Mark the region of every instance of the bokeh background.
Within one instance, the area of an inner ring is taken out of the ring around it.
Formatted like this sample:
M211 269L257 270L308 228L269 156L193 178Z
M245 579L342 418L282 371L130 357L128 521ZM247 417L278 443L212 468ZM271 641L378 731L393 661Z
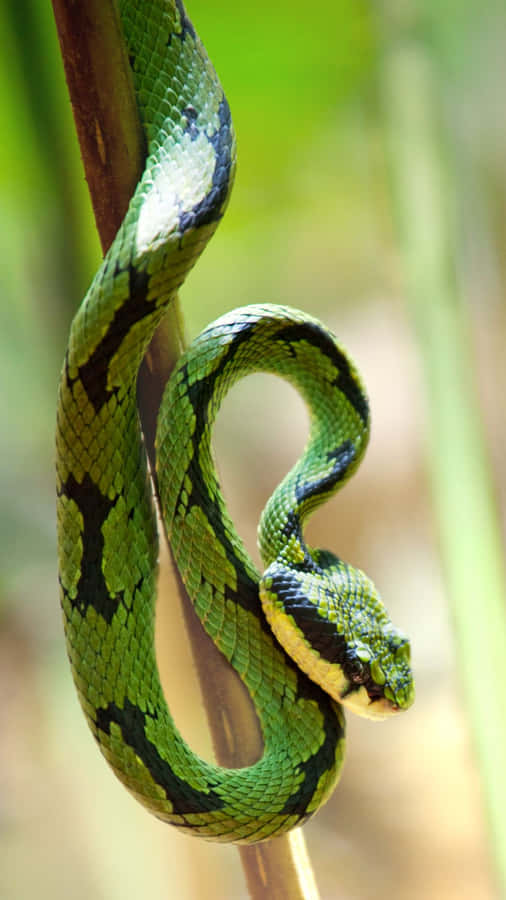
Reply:
M304 829L323 900L391 898L482 900L497 897L483 799L452 625L452 609L444 577L428 460L433 426L427 401L424 336L410 305L395 209L391 146L392 110L386 72L390 50L414 38L434 85L436 137L443 145L449 192L459 198L453 232L463 315L470 335L468 366L476 385L499 521L504 521L504 397L506 132L505 77L506 13L501 2L471 0L370 3L365 0L323 0L315 7L302 0L262 0L242 6L230 0L192 0L188 10L219 72L232 108L240 148L237 180L227 217L185 287L182 300L189 337L229 307L264 300L300 306L328 323L356 359L369 388L374 430L366 461L347 488L314 517L309 529L310 542L331 548L373 576L396 623L411 635L417 686L417 703L405 716L379 724L348 718L348 755L341 783L325 809ZM0 803L0 895L11 900L95 897L99 900L242 898L247 894L235 849L192 841L149 817L115 780L95 748L77 704L66 658L57 597L53 457L56 386L70 321L100 257L65 88L50 3L5 0L0 9L0 247ZM260 376L245 380L226 401L216 429L216 449L226 494L239 530L256 560L255 529L263 502L303 447L308 422L301 401L286 384ZM183 733L206 755L211 751L187 652L180 638L164 660L169 700ZM176 617L169 584L164 617Z

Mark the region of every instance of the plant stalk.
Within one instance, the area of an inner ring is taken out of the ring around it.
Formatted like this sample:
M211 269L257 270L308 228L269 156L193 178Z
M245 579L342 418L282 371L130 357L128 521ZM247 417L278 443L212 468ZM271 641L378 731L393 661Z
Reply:
M428 441L433 497L448 594L451 603L461 676L481 772L482 784L499 881L506 896L506 684L505 659L506 637L506 582L502 541L475 382L469 320L459 287L459 272L452 204L455 188L445 154L436 75L429 52L418 34L391 21L386 38L383 79L390 143L392 176L408 299L418 335L428 403Z

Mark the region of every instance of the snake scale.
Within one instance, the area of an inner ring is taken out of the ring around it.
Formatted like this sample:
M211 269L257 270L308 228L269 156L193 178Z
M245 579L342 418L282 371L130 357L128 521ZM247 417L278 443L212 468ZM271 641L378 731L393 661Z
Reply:
M156 816L193 834L220 841L255 842L277 835L306 820L329 797L339 775L344 751L343 704L375 719L411 705L413 693L408 640L393 626L370 579L329 552L306 547L302 526L312 511L348 478L362 457L369 435L369 406L357 370L331 334L316 320L290 308L268 305L248 306L223 316L207 328L180 359L168 383L159 416L157 468L162 508L174 559L203 626L246 684L261 724L265 752L255 764L241 769L223 769L196 756L178 733L162 693L154 652L154 609L158 551L155 513L136 405L136 374L153 332L224 214L235 169L235 141L228 104L213 68L180 0L119 0L119 10L148 148L146 167L123 222L73 322L60 384L57 423L57 469L59 573L68 654L81 705L100 749L124 785ZM271 497L262 516L258 537L266 572L258 574L227 513L213 464L210 433L221 399L238 377L264 370L286 378L299 390L311 410L310 436L302 457Z

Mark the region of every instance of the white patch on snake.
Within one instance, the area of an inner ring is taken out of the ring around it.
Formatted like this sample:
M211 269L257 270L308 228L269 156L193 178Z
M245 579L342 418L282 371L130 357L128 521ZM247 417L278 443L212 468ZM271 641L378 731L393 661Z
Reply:
M189 134L182 134L179 142L167 141L166 153L160 155L160 160L152 171L150 182L146 184L146 195L141 206L137 226L137 250L141 252L148 249L153 243L177 230L181 214L192 210L205 196L211 188L216 159L214 149L205 134L201 133L196 139L192 140ZM189 171L189 159L192 165Z

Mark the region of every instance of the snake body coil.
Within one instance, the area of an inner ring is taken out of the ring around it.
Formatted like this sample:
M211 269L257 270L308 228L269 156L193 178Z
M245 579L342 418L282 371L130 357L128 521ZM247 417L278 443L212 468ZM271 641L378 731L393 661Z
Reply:
M157 464L163 513L177 566L203 625L248 687L260 719L265 745L263 757L248 769L226 770L201 760L187 746L174 725L160 687L153 642L157 542L156 523L136 405L136 375L149 340L186 275L217 226L227 202L235 164L234 137L227 102L212 67L179 0L120 0L120 12L149 152L145 170L122 225L74 321L60 383L57 436L58 531L61 593L68 651L81 704L101 750L126 787L157 816L190 832L221 841L253 842L279 834L310 816L326 800L338 777L344 751L344 721L338 700L376 718L410 704L413 696L407 640L393 628L371 582L364 575L325 551L309 550L301 533L305 518L353 472L366 446L369 426L368 404L355 368L333 338L318 322L294 310L266 305L239 309L210 325L183 356L169 382L160 413ZM311 433L304 455L267 503L259 539L267 572L260 578L226 512L211 457L210 430L223 395L239 377L260 369L286 377L297 387L311 408Z

